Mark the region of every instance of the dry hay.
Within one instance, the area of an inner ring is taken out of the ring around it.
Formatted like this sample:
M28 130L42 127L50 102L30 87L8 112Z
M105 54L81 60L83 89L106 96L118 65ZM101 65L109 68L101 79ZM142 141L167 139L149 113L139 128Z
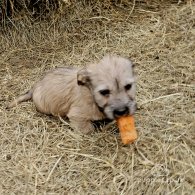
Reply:
M13 20L17 17L20 16L24 15L30 17L39 18L48 17L53 12L59 12L66 7L68 7L70 4L71 3L67 0L0 0L0 23L6 24L8 21Z
M165 3L149 5L140 1L139 6L129 7L122 6L107 8L98 7L98 3L83 5L79 0L73 8L68 10L68 14L51 22L43 21L32 24L29 20L20 20L13 28L1 33L0 44L0 82L1 86L0 103L0 142L1 146L0 169L0 194L126 194L193 194L195 183L195 86L195 63L194 59L195 39L194 19L195 5L191 0L187 4ZM124 147L115 132L116 128L113 124L107 130L103 129L89 136L78 134L71 130L64 120L43 115L37 112L31 102L24 103L11 110L5 109L7 103L13 98L29 89L32 84L40 77L45 70L65 64L77 66L82 66L90 61L99 59L106 53L115 53L132 58L137 64L138 81L137 98L139 109L136 114L136 124L139 134L139 138L135 144Z

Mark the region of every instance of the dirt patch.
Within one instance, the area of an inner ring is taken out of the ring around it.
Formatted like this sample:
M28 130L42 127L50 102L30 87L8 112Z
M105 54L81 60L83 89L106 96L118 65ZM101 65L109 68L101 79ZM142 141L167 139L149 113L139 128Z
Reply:
M32 23L27 19L20 20L10 28L0 34L0 85L1 89L0 98L0 142L1 146L0 169L0 194L117 194L192 194L194 190L195 162L195 62L195 28L194 19L195 5L191 0L184 4L164 2L160 4L155 1L152 5L138 1L133 7L133 4L113 6L108 7L97 4L84 4L79 1L62 17L56 18L50 21L41 21ZM26 92L33 84L46 70L65 65L74 66L82 66L91 61L97 60L107 53L114 53L129 57L137 64L136 71L138 75L137 98L139 109L136 114L136 124L139 134L139 138L136 143L125 147L121 143L120 137L115 133L116 129L114 124L106 130L99 131L89 136L78 134L71 130L63 120L38 113L31 102L26 102L10 110L5 109L7 103L20 94Z

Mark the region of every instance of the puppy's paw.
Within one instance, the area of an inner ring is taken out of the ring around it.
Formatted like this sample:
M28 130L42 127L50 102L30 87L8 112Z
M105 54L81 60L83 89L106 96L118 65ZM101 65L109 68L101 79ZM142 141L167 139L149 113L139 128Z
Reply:
M88 134L92 133L95 129L91 122L92 121L79 121L71 120L70 118L70 126L77 131L79 131L84 134Z

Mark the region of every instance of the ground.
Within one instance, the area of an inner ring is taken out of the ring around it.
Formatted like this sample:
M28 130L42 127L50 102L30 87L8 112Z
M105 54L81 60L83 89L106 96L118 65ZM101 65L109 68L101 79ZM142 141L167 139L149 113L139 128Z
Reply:
M0 194L126 194L193 194L195 183L195 60L195 25L194 21L195 5L191 0L184 3L180 1L171 3L167 1L152 4L139 1L134 5L126 5L108 6L96 3L92 4L78 2L73 6L66 9L66 15L48 20L32 22L31 20L23 18L1 31L0 38L0 138ZM25 102L10 110L6 110L7 103L28 90L42 75L45 71L58 66L83 66L91 61L96 61L108 53L113 53L131 58L136 65L137 79L137 95L138 109L135 115L136 125L139 137L135 143L127 146L122 145L120 137L115 131L117 127L113 124L107 128L103 126L96 132L90 135L82 135L71 130L65 120L44 115L37 112L32 102Z

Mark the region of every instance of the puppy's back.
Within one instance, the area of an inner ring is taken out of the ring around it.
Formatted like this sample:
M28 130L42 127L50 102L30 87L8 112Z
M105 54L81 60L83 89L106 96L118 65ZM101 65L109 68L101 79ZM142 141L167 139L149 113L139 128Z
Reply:
M73 69L62 68L58 68L53 71L48 72L44 77L42 77L44 78L34 85L33 89L33 93L32 98L34 103L35 103L37 110L46 114L61 115L61 116L66 115L68 111L70 106L74 100L72 96L72 94L76 92L75 91L77 86L77 70Z

